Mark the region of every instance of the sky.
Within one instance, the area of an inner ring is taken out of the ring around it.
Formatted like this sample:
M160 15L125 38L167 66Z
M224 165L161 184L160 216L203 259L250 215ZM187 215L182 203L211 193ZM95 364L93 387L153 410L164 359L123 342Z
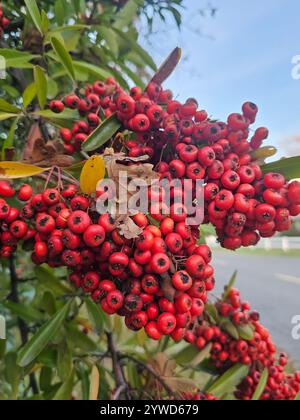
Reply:
M271 132L268 143L280 148L280 156L300 154L300 145L291 140L300 135L300 80L295 80L292 76L292 70L295 66L292 62L293 57L300 55L300 2L296 0L254 0L250 1L230 0L211 0L211 4L218 9L214 18L208 15L204 19L198 12L200 8L207 6L205 0L185 0L186 9L183 13L183 26L180 33L170 19L157 27L157 31L149 39L142 41L157 63L161 63L174 47L179 46L183 48L183 58L175 71L165 84L181 100L191 97L197 98L201 108L208 110L209 114L218 119L226 119L228 114L240 111L242 104L248 100L255 102L260 110L256 126L267 126Z

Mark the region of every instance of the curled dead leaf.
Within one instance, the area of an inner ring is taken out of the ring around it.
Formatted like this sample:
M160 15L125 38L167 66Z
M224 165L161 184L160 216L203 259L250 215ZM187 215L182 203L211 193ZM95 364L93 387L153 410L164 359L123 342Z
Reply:
M137 238L143 231L140 227L136 225L132 218L128 215L124 216L122 216L117 219L117 225L120 231L120 234L129 240Z

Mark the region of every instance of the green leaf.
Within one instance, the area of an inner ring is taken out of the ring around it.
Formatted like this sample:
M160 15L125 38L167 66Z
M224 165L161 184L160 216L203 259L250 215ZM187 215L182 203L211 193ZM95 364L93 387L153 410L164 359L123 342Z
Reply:
M34 59L40 58L40 56L38 55L30 54L26 52L19 51L11 49L0 49L0 56L2 56L5 60L6 69L12 67L17 68L32 68L33 66L29 62Z
M17 117L18 116L17 114L7 113L1 113L0 111L0 121L3 121L8 119Z
M217 310L215 306L216 305L211 304L207 304L205 307L205 309L208 314L211 318L213 322L218 323L219 319L218 311Z
M254 335L254 329L251 324L247 324L249 325L238 326L237 328L239 335L240 338L247 341L251 341L253 339Z
M58 58L58 61L62 64L70 78L74 81L75 79L75 73L73 63L73 61L71 57L63 43L57 37L53 36L52 38L51 36L51 44Z
M115 16L115 21L114 26L115 28L120 30L127 26L128 26L133 23L132 22L134 18L137 14L139 7L139 3L135 0L128 0L126 4Z
M295 401L300 401L300 391L295 398Z
M99 36L105 41L109 49L114 56L114 57L118 57L119 53L119 50L118 37L114 31L111 28L103 26L98 26L97 28Z
M68 314L72 303L72 301L70 301L47 322L43 326L25 345L20 351L18 357L18 365L21 367L25 367L35 360L41 352L45 349L48 344L56 335L58 333Z
M223 395L232 393L235 389L244 379L248 375L249 371L249 366L245 366L240 364L237 364L230 369L226 372L219 378L208 388L207 392L219 398L221 398Z
M5 358L5 375L6 381L10 384L11 388L11 398L12 400L16 400L18 396L18 389L21 377L22 372L20 368L16 363L17 359L17 354L15 353L8 353Z
M0 112L11 113L21 113L21 109L17 107L16 106L11 104L5 100L4 99L0 99Z
M36 83L32 83L27 86L23 93L23 105L25 109L30 105L36 96L37 94L37 90Z
M39 104L42 110L44 108L47 101L47 79L44 70L39 66L35 66L34 69L34 78L36 86L37 93Z
M182 349L182 350L176 354L176 361L178 364L182 364L182 365L190 363L190 362L196 358L199 353L199 349L195 348L197 347L193 345L188 345Z
M82 149L87 152L96 150L104 145L108 140L112 138L114 134L118 131L121 126L121 124L118 120L114 114L108 118L98 127L93 131L83 144Z
M113 28L117 33L117 34L125 40L129 48L136 53L141 58L144 63L145 64L149 66L152 70L156 71L157 67L154 61L150 55L133 39L131 37L128 33L124 33L115 28Z
M78 349L85 352L91 352L96 350L97 346L95 342L90 338L79 330L76 325L70 325L70 324L66 327L67 333L67 339L70 346L74 349Z
M225 288L224 295L223 293L222 299L224 302L228 298L230 293L236 282L238 274L238 271L235 271L230 280L228 284Z
M65 20L64 0L56 0L54 7L55 19L58 25L63 25L63 24Z
M236 340L239 340L240 336L238 331L236 327L232 322L228 321L223 323L222 322L221 328L225 331Z
M58 390L53 399L54 401L65 400L70 400L72 396L72 393L74 384L75 374L74 370L73 370L67 379Z
M49 19L46 12L43 9L41 12L42 29L42 30L45 35L48 31L49 27L50 24Z
M259 401L264 391L268 381L269 376L269 372L267 368L265 368L262 374L261 378L253 396L252 400L255 401Z
M86 308L88 312L90 319L94 325L96 330L97 334L101 334L103 331L103 329L105 321L105 316L103 312L100 308L100 306L93 302L90 298L86 298L85 301Z
M54 293L54 295L59 296L69 292L72 291L72 287L68 287L64 284L58 279L55 276L49 269L42 266L35 266L34 271L36 276L39 281L39 285L43 287L44 289Z
M24 0L26 6L30 16L37 29L39 30L42 35L43 33L43 24L41 16L39 9L35 0Z
M16 118L13 122L5 140L4 141L2 147L2 161L5 161L6 157L6 149L8 149L12 147L13 146L13 142L16 129L17 129L18 121L20 119Z
M76 111L68 110L63 111L61 114L57 114L52 112L53 111L46 109L48 110L42 110L34 112L32 115L37 115L46 119L53 123L55 125L59 127L65 127L70 128L72 127L73 123L77 118L78 120L78 114Z
M300 178L300 155L295 157L283 159L278 161L263 165L262 168L264 174L271 172L280 173L286 177L286 179L291 180L291 179Z
M48 392L52 385L52 380L53 374L52 376L53 371L51 368L44 366L41 370L39 381L40 389L45 392Z
M87 72L91 74L102 80L106 80L110 75L111 74L107 71L95 65L88 63L84 62L74 61L73 63L75 70Z
M22 319L26 322L40 322L43 320L43 316L40 312L29 305L25 305L18 303L8 301L3 303L4 306L8 309L15 315Z
M68 346L67 342L63 342L65 343L60 344L58 348L57 368L58 374L61 380L65 380L64 379L69 377L72 371L73 367L72 353L69 346Z

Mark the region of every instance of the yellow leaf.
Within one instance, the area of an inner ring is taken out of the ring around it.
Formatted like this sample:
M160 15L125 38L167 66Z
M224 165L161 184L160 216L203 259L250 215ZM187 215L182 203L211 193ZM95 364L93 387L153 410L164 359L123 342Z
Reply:
M273 156L277 153L277 149L275 147L271 146L265 146L252 152L251 155L254 159L265 159Z
M82 192L89 195L96 192L97 185L99 181L103 179L105 175L105 163L104 159L100 156L95 155L90 158L85 164L82 170L80 178L80 185Z
M94 365L92 369L90 383L90 395L89 400L93 401L97 401L98 399L99 390L100 382L100 376L99 372L98 367Z
M3 161L5 162L0 162L0 179L16 179L30 177L41 174L42 173L50 169L48 168L43 168L33 165L23 163L15 162L7 162Z

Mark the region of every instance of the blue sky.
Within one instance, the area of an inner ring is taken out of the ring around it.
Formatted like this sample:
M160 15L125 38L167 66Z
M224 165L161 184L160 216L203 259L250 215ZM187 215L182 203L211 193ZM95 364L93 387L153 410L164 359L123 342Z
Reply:
M293 56L300 55L300 2L296 0L254 0L250 2L237 0L210 0L218 10L215 18L202 18L197 10L206 5L205 0L186 0L182 30L180 34L170 20L166 25L160 25L157 32L144 44L158 63L177 45L183 48L183 59L174 73L166 83L181 100L192 96L198 99L201 107L205 108L216 118L224 119L230 112L239 112L242 103L248 99L258 104L260 111L256 126L266 125L270 130L269 143L281 148L281 155L300 153L300 140L298 146L291 145L290 137L300 136L300 80L296 81L291 76Z

